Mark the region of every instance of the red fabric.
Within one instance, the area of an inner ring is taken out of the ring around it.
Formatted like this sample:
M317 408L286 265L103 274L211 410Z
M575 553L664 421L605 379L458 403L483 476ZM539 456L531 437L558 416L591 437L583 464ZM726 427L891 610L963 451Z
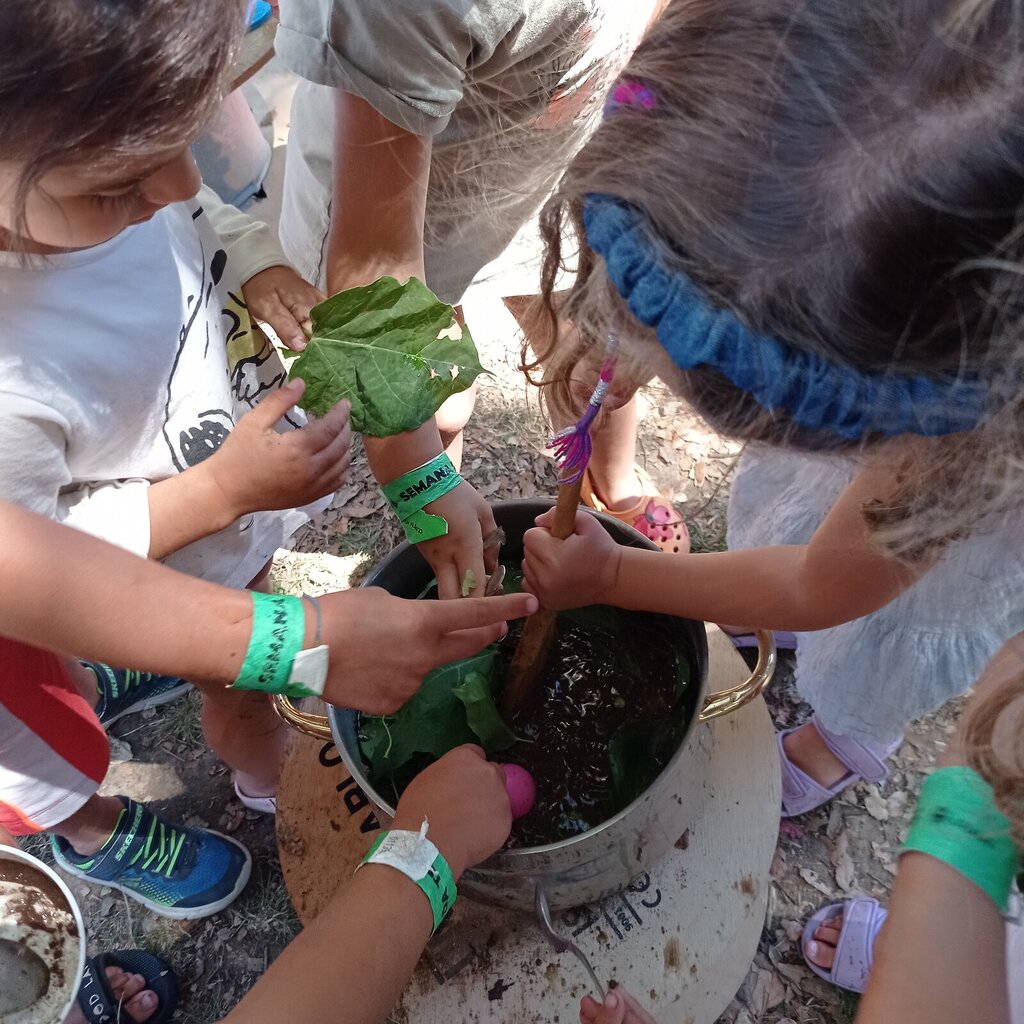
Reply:
M61 658L56 655L0 636L0 705L40 738L57 754L82 774L98 783L104 779L109 765L109 744L106 734L93 709L77 690Z

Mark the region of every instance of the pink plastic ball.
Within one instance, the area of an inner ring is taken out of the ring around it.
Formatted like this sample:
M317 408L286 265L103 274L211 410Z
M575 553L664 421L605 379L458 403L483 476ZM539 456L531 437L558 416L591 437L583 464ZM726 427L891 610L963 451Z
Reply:
M536 797L536 785L532 776L526 769L514 764L502 764L506 788L510 801L512 817L514 820L525 816L533 807Z

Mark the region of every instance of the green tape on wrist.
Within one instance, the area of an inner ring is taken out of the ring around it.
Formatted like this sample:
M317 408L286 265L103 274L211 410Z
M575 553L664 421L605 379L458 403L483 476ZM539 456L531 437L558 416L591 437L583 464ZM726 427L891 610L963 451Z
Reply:
M293 693L289 686L289 680L296 655L302 649L305 630L305 613L303 601L299 598L287 595L269 595L251 591L253 603L253 626L248 648L241 670L232 685L233 688L294 696L307 695L296 687Z
M423 511L425 506L447 494L462 482L462 478L446 454L442 453L432 460L386 484L382 490L402 524L409 542L415 544L446 535L449 527L445 518Z
M935 771L925 780L912 826L902 852L914 851L926 854L946 863L984 891L1003 914L1007 911L1012 881L1018 869L1019 853L1011 835L1009 820L995 806L992 790L988 783L969 767L951 766Z
M433 932L437 929L455 904L457 893L454 877L448 864L432 842L426 838L427 821L419 832L396 830L381 832L360 864L385 864L398 870L416 884L424 893L429 901L433 917Z

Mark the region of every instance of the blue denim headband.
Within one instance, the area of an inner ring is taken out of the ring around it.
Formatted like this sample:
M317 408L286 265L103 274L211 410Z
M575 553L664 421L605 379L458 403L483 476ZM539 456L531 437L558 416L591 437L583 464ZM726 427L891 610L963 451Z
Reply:
M750 331L729 311L716 309L683 272L666 269L660 260L644 213L611 196L591 193L584 203L584 220L589 246L604 258L610 278L638 320L653 329L674 364L685 371L704 365L720 372L769 411L784 410L793 422L806 428L830 431L850 441L869 434L938 436L974 429L984 414L989 392L979 381L863 372Z

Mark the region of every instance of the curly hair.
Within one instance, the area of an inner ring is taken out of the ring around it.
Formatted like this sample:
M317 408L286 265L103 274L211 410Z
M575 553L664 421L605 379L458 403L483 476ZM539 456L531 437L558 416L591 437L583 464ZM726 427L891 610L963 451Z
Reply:
M544 383L564 384L573 365L617 327L623 353L655 370L665 361L652 332L633 321L598 257L588 249L581 223L584 195L610 193L641 209L666 266L685 272L717 306L730 310L752 330L867 372L981 377L993 396L992 410L974 432L915 442L913 458L899 465L900 487L892 499L864 511L884 548L911 557L952 539L1018 502L1022 482L1024 339L1024 13L1018 0L862 0L854 5L841 0L689 0L672 5L638 50L622 77L644 85L657 100L653 108L624 106L609 117L573 161L541 217L547 250L542 299L550 322L569 317L576 327L573 345L549 331L535 361L522 354L527 371L544 364ZM724 377L708 369L670 373L665 378L722 434L807 450L876 450L885 439L870 436L854 444L826 432L799 428L781 411L766 411ZM555 295L555 277L575 260L576 278L569 294Z

